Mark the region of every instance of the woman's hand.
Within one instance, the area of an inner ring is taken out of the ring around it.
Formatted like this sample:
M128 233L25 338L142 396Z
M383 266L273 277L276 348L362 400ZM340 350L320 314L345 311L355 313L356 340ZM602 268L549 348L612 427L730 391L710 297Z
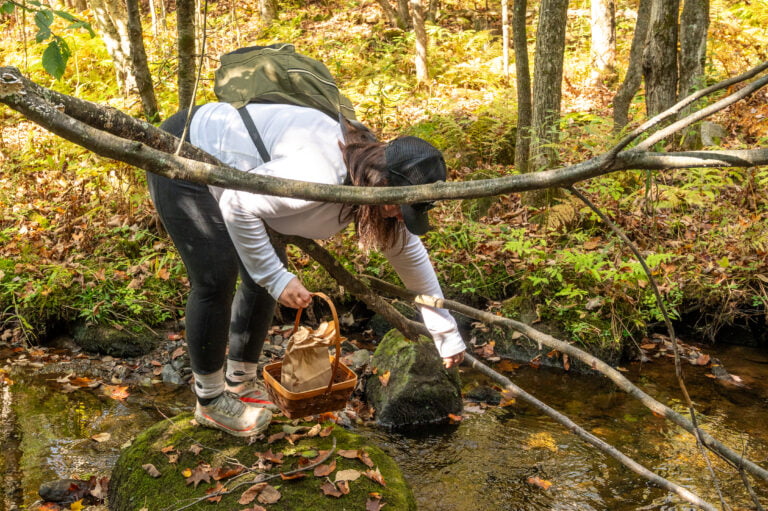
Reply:
M294 277L283 290L278 300L279 303L287 307L298 309L307 307L311 304L312 296L310 292L306 289L298 278Z
M464 358L464 353L463 351L459 353L452 356L443 358L443 364L446 369L459 365L463 362Z

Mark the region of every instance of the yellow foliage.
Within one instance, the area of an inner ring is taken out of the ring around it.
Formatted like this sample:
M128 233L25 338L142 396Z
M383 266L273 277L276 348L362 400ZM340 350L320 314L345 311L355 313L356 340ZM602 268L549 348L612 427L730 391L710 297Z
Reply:
M539 448L546 449L552 452L557 452L558 448L554 439L551 434L544 432L531 434L526 441L525 449L532 449Z

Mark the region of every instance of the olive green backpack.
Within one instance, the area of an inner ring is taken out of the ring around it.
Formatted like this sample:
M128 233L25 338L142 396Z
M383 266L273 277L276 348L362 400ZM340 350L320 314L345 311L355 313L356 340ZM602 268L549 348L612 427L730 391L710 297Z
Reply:
M281 44L266 46L256 46L238 49L222 56L220 60L220 66L215 73L214 92L219 101L231 103L239 112L264 162L269 161L269 156L251 118L244 107L250 102L288 104L314 108L323 112L338 121L342 115L345 119L355 120L355 113L352 104L340 91L328 69L323 63L296 52L293 44Z

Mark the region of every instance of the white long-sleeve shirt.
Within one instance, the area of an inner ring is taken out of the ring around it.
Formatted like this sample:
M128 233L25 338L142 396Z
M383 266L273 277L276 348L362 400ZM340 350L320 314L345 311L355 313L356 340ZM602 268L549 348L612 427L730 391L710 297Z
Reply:
M197 111L190 125L190 142L229 165L242 171L302 181L342 185L347 173L338 143L343 139L339 124L323 113L313 109L280 104L250 104L247 108L271 157L269 162L262 161L236 109L226 103L211 103L203 106ZM295 277L280 261L268 237L265 224L280 233L314 239L327 239L345 228L348 222L340 221L341 204L320 202L259 194L210 186L211 192L218 201L226 226L241 259L253 280L278 299L289 281ZM383 252L408 289L423 294L442 297L442 292L425 248L418 237L407 231L405 246L401 251L400 245ZM463 351L465 347L454 319L446 310L420 306L425 325L432 336L441 357L448 357Z

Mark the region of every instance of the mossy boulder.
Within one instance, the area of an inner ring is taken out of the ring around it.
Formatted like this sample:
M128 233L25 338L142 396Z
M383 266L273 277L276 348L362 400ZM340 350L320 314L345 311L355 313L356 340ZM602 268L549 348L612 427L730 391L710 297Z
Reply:
M141 356L147 354L158 346L160 340L157 334L146 328L141 328L137 330L127 329L119 329L102 325L92 325L84 323L79 323L73 327L73 338L76 344L86 351L123 358Z
M376 422L383 426L395 428L443 422L447 422L450 414L459 414L463 408L458 369L446 370L434 346L433 341L423 336L415 341L407 340L399 331L391 330L382 339L373 356L371 366L376 373L366 381L366 398L376 411Z
M332 423L322 424L323 434L308 435L308 430L315 424L275 419L264 436L252 441L195 425L189 412L157 424L144 431L122 452L113 470L110 482L109 509L113 511L177 509L190 504L186 509L211 510L213 505L204 498L219 483L229 491L214 508L225 510L251 509L256 503L270 510L290 510L365 509L371 493L378 493L388 509L415 510L416 506L413 494L396 463L379 448L368 443L365 438ZM350 492L339 497L326 496L320 487L329 480L335 481L339 471L352 469L362 473L380 471L386 486L364 475L348 483ZM273 503L265 503L254 500L247 505L238 502L246 491L254 485L257 477L271 477L266 482L280 493L280 499ZM335 463L335 469L327 476L315 476L312 469L304 472L304 477L284 481L280 475L321 457L334 446L335 450L322 464ZM238 464L251 470L216 481L212 475L209 482L186 484L188 474L214 474L236 469ZM282 456L282 463L272 462L272 469L262 464ZM157 471L154 478L148 471L151 464ZM350 451L359 453L358 457L348 458ZM289 435L294 435L292 444L288 441Z

